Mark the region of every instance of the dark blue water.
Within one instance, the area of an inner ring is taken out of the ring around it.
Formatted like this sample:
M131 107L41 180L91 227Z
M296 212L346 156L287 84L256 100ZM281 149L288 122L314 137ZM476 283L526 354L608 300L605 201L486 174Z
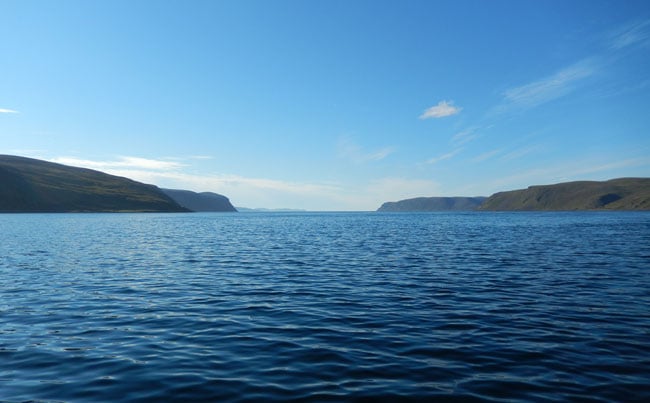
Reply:
M625 401L650 399L650 213L547 213L383 214L379 213L241 214L120 214L0 215L0 401L43 401L352 400L368 398L406 398L511 401L578 400Z

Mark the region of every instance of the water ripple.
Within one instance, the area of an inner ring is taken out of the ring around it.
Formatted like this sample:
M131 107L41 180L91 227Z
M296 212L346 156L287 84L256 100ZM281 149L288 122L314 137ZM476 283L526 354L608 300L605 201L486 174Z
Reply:
M0 260L0 401L147 401L371 400L554 401L558 400L639 401L650 400L650 215L633 213L313 214L123 214L0 215L3 233Z

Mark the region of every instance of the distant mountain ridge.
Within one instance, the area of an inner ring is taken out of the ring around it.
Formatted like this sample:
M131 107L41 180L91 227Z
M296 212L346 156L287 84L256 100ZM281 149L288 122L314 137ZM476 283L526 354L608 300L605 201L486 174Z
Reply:
M496 193L488 198L481 206L480 210L501 211L546 211L595 210L650 210L650 178L619 178L606 181L583 181L569 182L550 185L533 186L523 189Z
M174 189L161 189L155 186L89 169L68 166L26 157L0 155L0 212L177 212L200 211L237 211L226 196L209 192L196 192ZM526 189L498 192L489 197L421 197L385 203L377 210L382 212L403 211L545 211L598 210L650 210L650 178L619 178L606 181L580 181L546 185L531 186ZM264 209L256 209L252 211L272 211Z
M383 203L377 211L382 212L407 212L444 211L468 211L475 210L488 198L484 197L419 197L417 198L407 199L395 202L389 202Z
M162 188L161 190L175 201L181 206L195 212L237 212L237 210L226 196L211 192L203 192L199 193L187 190L169 189Z
M188 211L177 203L155 186L89 169L68 166L30 158L6 155L0 155L0 212L178 212Z
M421 197L392 202L385 202L377 211L381 212L456 211L460 210L501 211L561 211L584 210L650 210L650 178L619 178L606 181L577 181L546 185L531 186L526 189L498 192L487 198L483 197Z

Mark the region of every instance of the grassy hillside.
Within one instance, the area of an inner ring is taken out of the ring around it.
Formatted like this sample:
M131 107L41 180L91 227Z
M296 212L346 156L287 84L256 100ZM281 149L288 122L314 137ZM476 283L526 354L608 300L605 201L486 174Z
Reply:
M468 211L477 209L486 198L484 197L420 197L418 198L408 199L395 202L386 202L377 210L381 212L410 212L427 211Z
M650 210L650 178L621 178L602 182L590 181L582 181L540 186L532 186L526 189L496 193L488 198L481 206L480 210L503 210L508 211L525 210Z
M142 211L152 212L156 211L167 212L187 211L155 186L143 184L129 179L110 175L97 171L67 166L34 159L14 156L0 155L0 212L72 212L76 211L91 212Z

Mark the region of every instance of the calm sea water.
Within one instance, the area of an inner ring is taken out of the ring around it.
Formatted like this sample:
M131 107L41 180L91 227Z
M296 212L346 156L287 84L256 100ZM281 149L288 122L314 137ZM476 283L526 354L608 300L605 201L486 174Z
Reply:
M642 401L650 399L650 213L439 213L423 214L340 213L242 214L67 214L0 215L0 401L157 401L362 400L366 398L517 401L544 400Z

